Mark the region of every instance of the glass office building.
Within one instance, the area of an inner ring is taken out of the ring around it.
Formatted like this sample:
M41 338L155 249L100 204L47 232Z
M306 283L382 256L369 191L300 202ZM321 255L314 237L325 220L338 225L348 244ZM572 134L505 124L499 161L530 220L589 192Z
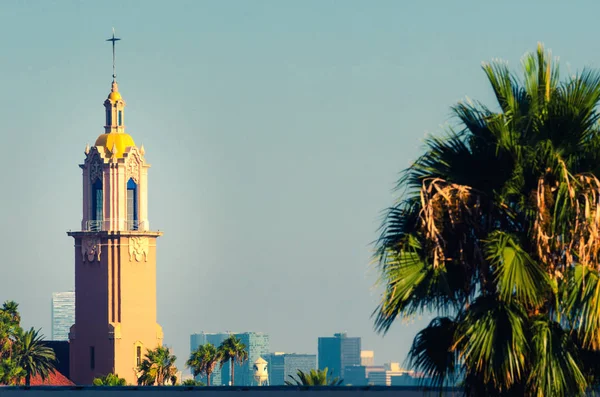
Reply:
M202 332L197 334L192 334L190 337L190 353L198 348L198 346L210 343L218 348L223 341L229 336L229 333L206 333ZM229 378L227 377L223 378L219 364L218 363L211 375L211 385L218 386L228 384ZM198 375L195 379L206 384L206 376Z
M333 378L338 377L344 379L344 370L346 366L357 366L361 364L361 337L349 337L344 333L337 333L332 337L318 337L318 369L328 368L328 373Z
M269 351L269 337L267 334L255 332L247 332L243 333L232 333L245 345L248 352L248 360L241 365L235 363L234 372L234 385L239 386L248 386L255 385L253 377L253 363L260 357L265 359ZM230 333L201 333L191 335L190 344L191 350L195 350L200 344L211 343L217 347L221 344L223 340L229 337ZM226 362L221 370L218 364L211 376L211 385L228 385L230 381L230 363ZM205 382L205 377L200 376L196 379Z
M267 368L269 372L269 385L285 385L285 380L290 381L290 375L297 379L297 371L300 370L307 373L316 368L316 355L312 354L289 354L276 352L268 354L264 359L268 362Z
M51 317L52 315L51 339L55 341L68 341L70 328L75 322L75 292L60 292L52 294L52 300Z

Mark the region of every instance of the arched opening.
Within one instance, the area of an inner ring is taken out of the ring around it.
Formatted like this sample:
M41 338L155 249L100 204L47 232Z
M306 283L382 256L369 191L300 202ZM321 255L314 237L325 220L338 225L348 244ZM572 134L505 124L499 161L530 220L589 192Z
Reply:
M101 179L97 179L92 186L92 208L91 219L92 221L90 227L93 230L102 230L103 212L103 190L102 183Z
M118 125L121 126L122 126L122 112L120 109L118 112Z
M137 185L131 177L127 183L127 230L138 230L138 208L137 201L138 203L137 190Z

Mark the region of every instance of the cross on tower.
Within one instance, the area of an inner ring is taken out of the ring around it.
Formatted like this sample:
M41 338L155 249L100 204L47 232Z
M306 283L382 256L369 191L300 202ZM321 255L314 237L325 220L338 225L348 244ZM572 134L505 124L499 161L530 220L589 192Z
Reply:
M113 31L112 38L107 39L106 41L111 41L112 43L113 64L113 80L117 79L116 78L115 56L115 45L116 41L122 40L120 38L116 38L115 35L115 30L113 27Z

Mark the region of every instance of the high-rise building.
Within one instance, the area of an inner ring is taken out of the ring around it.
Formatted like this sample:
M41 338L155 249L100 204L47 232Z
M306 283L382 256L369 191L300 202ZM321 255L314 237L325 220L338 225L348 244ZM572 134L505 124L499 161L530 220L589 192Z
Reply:
M68 341L70 337L68 337L70 328L75 322L75 292L57 292L52 294L52 305L51 314L52 320L51 335L51 339L55 341Z
M245 345L248 352L248 359L242 365L234 364L234 385L241 386L250 386L255 385L253 366L254 362L261 356L264 360L269 351L269 335L257 332L231 333L227 332L215 333L203 333L190 335L191 349L195 349L199 345L209 342L218 347L227 337L232 334L239 339ZM211 385L229 385L231 377L230 363L226 362L220 370L216 370L211 376Z
M234 384L248 386L255 385L253 374L253 363L260 357L266 356L270 350L269 335L261 332L247 332L243 333L238 333L234 335L241 340L241 342L245 344L248 350L248 360L244 362L241 366L236 364L234 371ZM227 366L227 370L225 370L225 365L222 372L228 375L230 366Z
M374 364L374 351L370 350L361 350L360 355L360 359L362 367L363 366L373 366Z
M156 301L156 242L163 232L150 230L148 219L148 171L150 166L145 159L145 148L136 146L132 137L125 132L125 103L118 88L114 66L114 45L117 39L113 37L113 78L111 90L104 104L106 121L103 133L99 135L92 147L86 146L84 163L79 166L82 170L83 212L81 230L67 233L74 239L75 267L75 322L70 331L70 377L76 384L91 384L93 378L115 372L129 384L137 384L136 369L147 351L162 345L163 335L162 328L157 324Z
M306 373L316 368L316 355L312 354L301 354L276 352L268 354L263 358L268 362L269 376L269 385L273 386L278 385L284 385L286 380L289 381L291 376L297 377L298 369Z
M337 377L344 378L344 369L346 366L361 365L361 337L348 337L346 333L337 333L332 337L318 337L318 368L321 370L328 367L328 372L333 378Z
M209 333L202 332L195 334L190 335L190 352L194 351L200 346L209 343L218 348L223 341L229 336L229 333ZM211 385L217 386L229 384L229 378L223 379L221 369L218 363L211 375ZM206 376L202 375L198 375L195 379L202 382L206 383Z
M343 380L345 385L358 386L364 386L368 384L366 366L362 365L353 365L351 366L346 366L344 370L344 378Z

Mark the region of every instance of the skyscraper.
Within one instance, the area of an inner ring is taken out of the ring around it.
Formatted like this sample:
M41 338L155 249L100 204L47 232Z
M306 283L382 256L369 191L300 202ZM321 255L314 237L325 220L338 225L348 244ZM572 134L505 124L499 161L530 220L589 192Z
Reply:
M268 362L269 376L269 385L284 385L286 380L290 380L289 375L296 377L297 371L300 370L306 373L313 369L316 369L316 354L302 354L275 352L276 353L271 353L264 357Z
M52 320L51 339L55 341L68 341L69 339L68 335L70 328L75 323L75 292L57 292L52 294L52 305L51 314Z
M195 334L190 335L190 352L195 350L200 346L209 343L218 348L223 341L229 336L229 333L209 333L202 332ZM221 369L218 363L211 375L211 385L217 386L229 384L229 377L223 378ZM194 379L206 383L206 376L199 375Z
M248 360L244 362L241 366L236 364L234 373L235 379L234 378L235 385L240 385L249 386L254 384L252 365L259 357L264 357L269 353L270 347L269 341L270 343L269 335L261 332L246 332L242 333L237 333L234 335L242 341L246 346L248 351ZM222 374L229 376L230 366L228 364L227 369L223 368Z
M203 333L191 335L190 340L191 350L202 344L209 342L218 347L225 338L232 334L239 339L245 345L248 352L248 359L241 365L235 363L234 372L234 385L243 386L250 386L255 384L252 367L255 361L261 356L264 360L269 351L269 335L258 332L230 333ZM216 385L229 385L230 379L230 364L228 361L219 372L215 371L211 377L211 384Z
M104 133L100 134L92 147L86 145L84 162L79 166L82 170L83 197L81 230L67 232L74 239L75 269L75 322L70 331L70 377L76 384L91 384L93 378L115 372L129 384L137 384L137 368L147 351L162 345L163 331L157 323L156 302L156 246L160 231L150 231L148 220L148 173L150 166L146 161L144 145L138 147L131 136L125 132L125 103L118 88L114 66L114 45L117 39L113 37L113 79L110 92L104 102L105 124Z
M374 362L374 351L370 350L361 350L361 355L360 353L361 361L361 365L364 366L371 366L375 365Z
M361 337L349 337L344 333L337 333L332 337L318 337L318 368L321 370L328 367L328 372L333 378L337 377L344 378L344 367L361 364L361 359L360 355L361 349Z

